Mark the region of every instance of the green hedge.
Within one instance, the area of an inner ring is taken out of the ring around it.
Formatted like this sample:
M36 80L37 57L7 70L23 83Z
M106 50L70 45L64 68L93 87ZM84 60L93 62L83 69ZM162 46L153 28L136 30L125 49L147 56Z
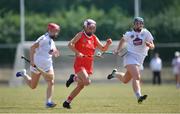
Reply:
M69 10L56 10L50 13L46 14L47 13L42 13L26 12L26 23L25 21L26 40L30 41L34 40L38 37L46 32L46 27L49 22L54 22L60 24L62 29L58 40L64 40L68 41L78 32L82 30L83 21L88 18L91 18L97 21L97 28L96 35L101 39L99 40L104 40L110 37L114 40L118 40L126 30L129 30L132 26L132 21L133 17L129 15L126 11L117 6L110 9L106 11L102 9L98 8L94 5L87 8L82 5L79 5L75 7L69 7ZM179 15L180 9L178 3L169 7L163 11L153 15L146 13L142 14L145 20L145 25L152 33L155 38L155 43L159 43L180 42L180 13ZM4 15L0 17L0 25L1 29L0 38L0 44L17 44L20 40L20 18L18 14L10 11L2 14ZM5 50L6 54L4 54L3 58L7 58L11 55L10 59L14 57L15 49L12 50ZM166 50L160 49L158 50L164 55L166 54ZM174 50L172 50L169 57L165 60L169 61ZM5 51L1 51L2 56ZM2 60L1 62L7 61Z
M121 9L117 7L112 8L112 9L107 12L104 12L104 10L100 10L93 6L89 9L86 8L82 6L77 7L76 9L72 8L67 11L56 11L50 14L51 15L32 13L28 13L28 15L26 15L25 30L26 28L26 40L35 40L39 35L43 34L46 30L47 24L50 22L54 22L60 24L62 29L60 36L58 40L70 40L76 33L82 29L82 25L84 20L88 18L92 18L97 21L97 30L96 34L101 40L105 40L107 37L111 37L114 40L118 40L121 35L127 30L129 30L132 26L132 19L134 18L128 15ZM142 14L145 16L143 16L145 20L145 25L153 34L155 38L155 41L159 43L166 42L180 42L179 35L180 37L180 17L179 13L180 11L180 7L177 5L168 9L168 10L158 14L157 16L151 17L148 15ZM20 28L19 23L20 25L19 19L20 21L19 15L15 14L11 12L7 12L4 16L0 18L1 33L0 36L0 44L5 43L18 43L20 39Z

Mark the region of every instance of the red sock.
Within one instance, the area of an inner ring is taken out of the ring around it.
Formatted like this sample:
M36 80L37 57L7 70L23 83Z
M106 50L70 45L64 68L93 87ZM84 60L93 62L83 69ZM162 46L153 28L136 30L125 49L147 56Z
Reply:
M74 99L70 96L69 95L66 101L69 103L72 103L70 102Z

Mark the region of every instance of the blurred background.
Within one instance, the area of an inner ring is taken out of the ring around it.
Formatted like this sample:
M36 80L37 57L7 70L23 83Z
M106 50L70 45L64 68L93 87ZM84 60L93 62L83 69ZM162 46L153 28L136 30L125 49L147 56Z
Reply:
M144 18L145 22L145 27L153 34L156 47L153 51L149 51L149 54L145 60L145 69L143 72L143 81L151 84L152 77L152 73L149 68L149 62L155 52L158 52L162 60L163 65L162 76L162 83L175 83L175 80L172 71L171 63L174 56L174 51L180 51L180 0L107 0L8 0L1 0L0 3L0 64L0 84L7 84L14 76L14 71L19 70L18 66L24 67L19 64L20 60L20 55L23 53L28 56L29 47L33 41L46 32L46 27L49 22L54 22L61 25L62 30L56 42L57 42L58 47L61 51L62 56L54 60L55 62L55 70L57 81L60 82L66 80L73 71L73 58L67 57L67 54L72 53L67 47L67 42L78 32L82 30L82 24L85 19L90 18L94 19L97 23L97 29L96 34L101 41L105 41L109 36L114 41L111 50L117 46L118 42L117 42L126 31L132 29L132 21L135 16L140 16ZM107 73L110 73L113 68L117 68L123 71L121 58L112 56L108 56L103 59L95 59L95 72L93 78L97 81L105 81ZM29 64L25 64L25 68L29 68ZM23 43L23 47L17 46Z

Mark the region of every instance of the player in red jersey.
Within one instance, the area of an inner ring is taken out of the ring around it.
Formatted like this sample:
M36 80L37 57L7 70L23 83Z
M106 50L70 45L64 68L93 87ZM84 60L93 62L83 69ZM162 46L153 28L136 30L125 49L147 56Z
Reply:
M91 82L91 81L89 78L90 76L93 72L93 63L94 59L93 56L96 48L101 49L99 50L104 51L108 50L109 47L112 42L111 38L107 39L105 46L99 40L94 33L95 33L96 29L96 23L95 21L91 19L87 19L84 23L83 29L81 32L77 33L75 37L70 41L68 45L71 50L75 53L76 57L75 56L74 66L75 76L73 73L67 81L66 83L66 87L69 87L71 83L72 83L75 81L77 82L77 86L76 87L70 94L67 99L63 104L63 107L69 109L71 108L70 104L73 99L77 96L84 87L84 86L88 86Z

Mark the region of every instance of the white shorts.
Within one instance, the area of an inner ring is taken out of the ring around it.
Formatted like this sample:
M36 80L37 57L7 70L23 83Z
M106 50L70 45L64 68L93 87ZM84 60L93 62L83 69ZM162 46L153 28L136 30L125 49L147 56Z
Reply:
M124 62L124 67L128 66L126 65L134 64L139 66L140 70L143 70L143 64L145 57L146 56L141 56L137 54L135 54L131 52L127 52L126 56L125 54L123 58Z
M53 70L52 58L49 58L49 59L39 56L34 56L34 62L36 66L47 72L47 71L52 70ZM30 71L35 73L39 73L39 71L37 71L34 67L30 66Z
M180 71L178 67L174 67L173 70L173 74L176 75L180 75Z

